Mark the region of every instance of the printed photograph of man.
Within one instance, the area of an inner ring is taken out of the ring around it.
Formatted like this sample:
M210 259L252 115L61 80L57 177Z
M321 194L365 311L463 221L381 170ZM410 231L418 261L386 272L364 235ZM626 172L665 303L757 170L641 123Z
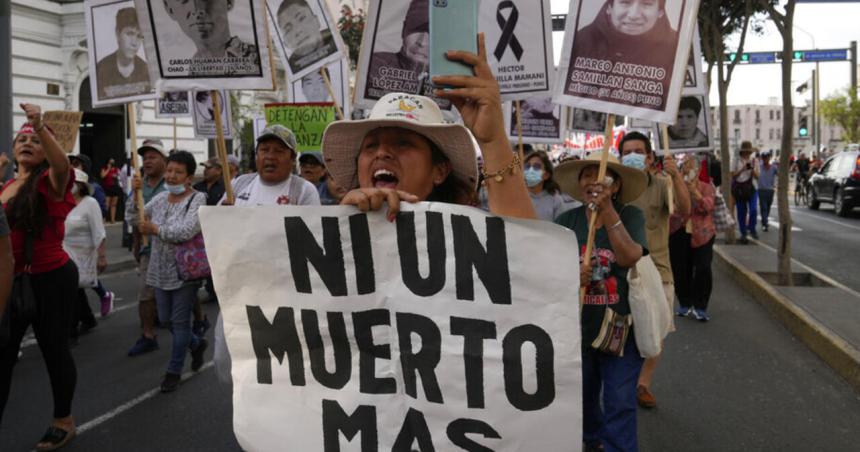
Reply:
M288 58L291 73L296 74L316 63L338 52L336 41L327 23L326 19L315 14L307 0L284 0L277 9L276 17L280 38ZM326 7L316 0L310 1L317 1L317 8Z
M259 72L260 56L257 48L254 44L245 42L239 37L231 33L229 14L240 0L210 0L206 1L194 0L162 0L168 16L178 25L181 30L194 44L194 54L186 56L196 59L243 58L251 59L250 65L242 61L242 70L236 70L235 74L248 73L253 74ZM200 67L195 68L192 64L191 72L197 74L204 74L211 71ZM182 42L165 42L160 43L162 47L183 46ZM247 8L251 8L250 1L241 2ZM220 68L215 72L223 72Z
M521 101L520 105L521 111L521 123L523 136L533 138L558 139L561 122L561 106L553 104L550 97L538 97ZM510 120L510 136L517 136L516 121L516 109L514 104L512 104Z
M214 109L213 100L209 91L199 91L195 93L195 114L200 118L207 121L214 121ZM221 102L221 113L224 114L225 103L223 98L218 98Z
M607 60L614 64L618 62L644 66L649 70L665 70L664 77L657 79L640 77L644 81L656 81L662 85L662 94L648 93L659 98L660 106L636 98L629 100L625 99L623 103L633 106L640 106L655 109L663 109L667 97L675 63L675 58L678 42L678 32L676 28L684 0L606 0L594 16L594 7L599 3L594 0L581 2L578 20L584 20L590 16L594 17L593 21L586 23L580 22L580 27L574 37L571 61L567 76L568 81L576 68L574 62L579 58L587 58L595 60ZM667 11L667 2L672 2L673 19L671 22ZM581 83L591 86L599 86L587 81ZM595 73L586 69L588 75Z
M323 76L320 72L313 72L301 78L300 82L301 90L307 102L330 102L331 100ZM328 75L327 69L324 69Z
M378 51L373 53L370 60L368 89L376 88L381 90L390 87L398 87L392 91L401 91L411 93L417 93L419 85L419 77L425 77L429 67L429 5L428 0L412 0L406 13L400 35L402 41L399 50L395 52L387 51ZM430 83L426 83L424 92L429 93L431 89ZM381 97L385 92L380 92L378 96L367 96L373 98Z
M706 148L709 144L708 135L704 133L700 127L705 128L704 119L700 117L703 109L703 104L697 97L689 96L681 97L676 123L668 127L669 145L669 149L683 149Z
M601 132L605 130L606 120L606 113L598 112L590 110L577 108L573 110L573 120L572 127L574 130L594 132Z
M152 92L147 64L138 54L142 44L143 38L138 23L136 11L133 7L127 7L118 10L116 14L115 36L117 44L117 50L98 61L96 67L96 74L98 85L98 96L100 100L140 95Z

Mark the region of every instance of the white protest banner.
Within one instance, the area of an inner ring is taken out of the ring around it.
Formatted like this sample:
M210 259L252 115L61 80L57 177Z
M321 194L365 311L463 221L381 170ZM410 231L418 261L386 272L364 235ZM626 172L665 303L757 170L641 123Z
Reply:
M134 0L140 16L139 21L144 38L144 44L150 63L150 76L159 92L167 91L220 89L274 90L274 81L264 0L199 1L177 0Z
M151 81L147 60L143 47L143 40L133 0L124 1L110 0L87 0L84 4L84 11L87 38L92 106L97 107L116 105L156 98L157 94Z
M694 34L690 51L689 59L686 68L684 81L684 85L682 95L704 94L708 94L708 87L703 73L702 62L703 59L701 47L701 40L698 25L696 25Z
M523 141L527 143L543 143L550 144L563 143L566 135L565 125L567 120L565 117L566 109L557 104L553 104L551 98L547 96L526 99L520 102L521 112L521 125ZM503 106L506 128L509 139L514 143L518 138L516 115L516 109L512 102L507 102Z
M697 16L699 0L673 0L616 2L612 0L571 0L566 25L560 67L552 101L575 107L668 123L674 121L683 84L693 30ZM632 14L636 15L635 21L628 18Z
M192 106L193 104L193 118L195 133L196 137L200 138L217 139L217 133L213 100L210 91L198 91L193 93ZM222 125L225 139L232 139L233 133L232 125L231 100L227 91L219 91Z
M451 102L433 96L433 86L429 79L429 0L370 0L367 19L362 39L362 45L358 65L354 98L356 105L369 109L385 94L395 92L418 94L433 98L442 109L451 109Z
M325 0L267 0L267 7L272 39L284 65L289 82L294 82L307 75L317 71L329 64L344 58L346 51L332 15Z
M705 151L713 151L713 125L711 121L709 102L707 95L682 96L680 103L675 124L668 126L669 150L673 153ZM658 139L658 150L661 154L665 148L662 135L655 125L654 134Z
M581 352L577 295L578 247L574 233L550 223L494 217L474 208L438 203L403 204L395 222L386 221L384 210L366 215L351 207L203 207L199 214L223 318L225 336L232 362L234 430L243 451L414 450L461 450L579 451L582 443Z
M157 101L156 118L174 118L191 116L192 110L189 91L174 91L172 92L162 92Z
M551 95L555 73L552 40L552 24L549 0L482 0L479 15L479 31L485 34L489 62L499 84L502 100L518 100Z
M291 83L289 97L291 103L324 103L333 102L322 75L318 70L304 76L296 82ZM342 107L345 117L349 118L351 114L349 91L349 68L347 60L341 59L326 66L325 70L329 77L336 99L337 104Z

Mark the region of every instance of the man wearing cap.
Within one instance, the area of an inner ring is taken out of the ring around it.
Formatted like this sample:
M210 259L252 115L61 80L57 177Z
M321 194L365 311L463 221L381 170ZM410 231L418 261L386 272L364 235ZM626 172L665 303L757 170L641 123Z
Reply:
M256 155L257 172L237 177L234 182L235 205L320 205L319 195L313 184L299 177L293 177L292 173L297 157L296 149L297 145L294 133L289 129L280 125L271 125L264 129L257 140Z
M152 91L147 64L144 60L137 56L143 39L138 23L137 15L134 7L128 7L118 10L116 17L116 27L115 27L118 50L101 59L96 66L96 74L99 90L98 95L99 99L107 99L145 94Z
M193 186L194 190L198 191L207 195L206 205L211 206L217 205L225 193L225 189L223 181L223 168L218 158L214 157L199 164L204 167L204 180L198 183Z
M339 200L330 193L328 188L327 173L322 157L317 153L310 152L304 153L299 157L300 175L306 180L315 186L320 196L320 203L323 205L335 205L339 204Z
M156 309L154 289L145 283L148 271L150 251L150 246L141 247L141 235L137 229L138 217L133 212L134 197L126 203L126 220L134 229L134 245L135 255L139 263L140 290L138 294L139 314L143 329L142 335L128 352L128 356L137 356L158 349L154 328L156 316ZM142 190L145 205L156 195L165 190L164 174L166 167L167 154L161 141L147 139L137 151L142 158L143 181L137 173L133 177L132 186L133 190Z

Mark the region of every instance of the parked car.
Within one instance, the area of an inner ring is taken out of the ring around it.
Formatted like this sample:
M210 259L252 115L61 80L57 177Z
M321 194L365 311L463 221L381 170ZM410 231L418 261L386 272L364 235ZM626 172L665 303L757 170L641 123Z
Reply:
M814 210L819 208L820 202L833 203L838 216L847 216L854 207L860 206L860 150L846 150L833 156L826 160L821 170L810 177L809 182L810 191L808 197L809 208Z

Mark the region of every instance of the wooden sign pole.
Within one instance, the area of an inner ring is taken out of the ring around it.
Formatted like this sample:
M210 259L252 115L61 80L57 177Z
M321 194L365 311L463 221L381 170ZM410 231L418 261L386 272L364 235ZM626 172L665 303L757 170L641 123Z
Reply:
M177 130L177 118L173 118L173 149L178 149Z
M608 113L604 137L604 143L601 156L597 181L603 183L606 173L609 153L612 143L614 124L615 126L615 115ZM598 214L596 208L591 213L589 224L588 234L585 253L583 256L583 265L590 265L591 257L594 245L596 230L595 228ZM585 291L587 289L583 286L580 290L580 301L581 307L584 303ZM590 208L589 201L585 199L587 208Z
M518 139L517 142L519 159L524 165L524 150L522 128L521 108L521 104L520 100L515 100L516 120L516 126Z
M333 103L335 104L337 113L338 115L338 119L343 120L345 119L343 111L336 97L329 77L325 69L326 68L320 68L320 73L323 79Z
M130 158L131 164L134 174L140 175L137 150L136 120L136 109L134 103L127 103L127 113L129 125L130 146L131 148ZM141 223L145 221L145 205L142 190L136 188L133 192L134 202L138 212L138 222ZM149 241L147 235L141 235L141 245L145 247Z
M227 166L227 154L225 142L221 111L221 102L219 98L219 92L216 90L212 90L211 95L213 101L214 117L216 125L216 148L222 167ZM223 178L226 196L226 203L230 205L234 204L234 195L231 183L230 175L230 171L222 171Z

